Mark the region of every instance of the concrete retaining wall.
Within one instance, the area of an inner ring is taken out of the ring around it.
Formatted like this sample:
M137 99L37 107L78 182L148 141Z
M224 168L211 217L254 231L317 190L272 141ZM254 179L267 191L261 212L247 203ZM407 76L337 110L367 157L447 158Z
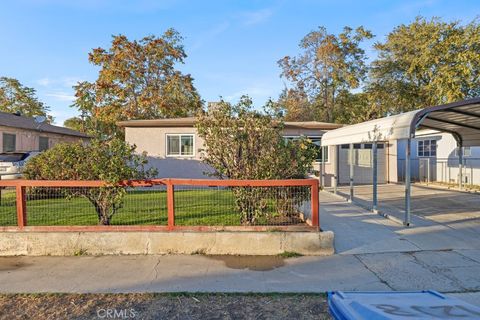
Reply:
M316 232L24 232L0 232L0 256L30 255L35 256L47 255L58 256L65 256L78 254L101 255L144 254L192 254L197 253L217 255L275 255L285 252L294 252L305 255L330 255L334 253L333 243L334 235L332 231Z

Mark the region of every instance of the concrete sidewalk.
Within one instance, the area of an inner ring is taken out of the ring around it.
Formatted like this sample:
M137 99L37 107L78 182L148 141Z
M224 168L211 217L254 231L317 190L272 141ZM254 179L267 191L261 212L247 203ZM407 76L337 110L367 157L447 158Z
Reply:
M466 240L462 236L433 223L407 229L379 216L347 203L334 195L321 193L321 228L335 231L337 254L329 257L305 257L286 259L275 257L264 258L210 257L200 255L184 256L142 256L16 257L0 258L0 293L28 292L177 292L181 291L224 292L324 292L330 290L416 290L431 289L454 294L470 302L480 305L480 276L480 247L477 239Z

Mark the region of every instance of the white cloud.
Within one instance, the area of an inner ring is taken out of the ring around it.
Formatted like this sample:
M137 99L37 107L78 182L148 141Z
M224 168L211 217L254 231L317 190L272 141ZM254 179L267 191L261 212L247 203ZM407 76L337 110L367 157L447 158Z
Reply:
M218 24L214 26L210 29L196 37L195 41L192 46L191 50L193 51L198 49L200 48L227 30L230 25L229 21L225 21L223 22Z
M264 22L268 20L273 14L273 10L270 8L266 8L260 10L248 12L243 13L242 16L243 21L243 25L247 26L251 26L259 24Z
M75 100L75 96L66 92L58 91L59 92L45 93L45 96L47 96L59 101L69 102L73 102Z
M40 79L36 81L38 85L43 86L45 87L50 85L52 82L52 80L47 77Z
M69 77L63 77L61 80L62 86L70 88L75 85L79 82L85 81L84 80L84 79L80 77L71 76Z
M79 82L84 81L84 78L76 76L66 76L57 78L46 77L42 78L36 81L37 84L44 87L59 87L70 88L75 85Z

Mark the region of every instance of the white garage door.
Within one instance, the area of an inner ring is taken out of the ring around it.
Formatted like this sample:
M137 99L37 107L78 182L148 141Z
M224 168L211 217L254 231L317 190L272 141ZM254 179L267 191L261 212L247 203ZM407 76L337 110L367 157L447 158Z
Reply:
M373 163L372 144L354 144L354 158L353 162L354 164L354 184L371 184L373 180ZM349 184L350 167L349 145L341 145L339 149L339 184ZM378 183L386 183L386 159L385 144L381 143L377 143L378 157Z

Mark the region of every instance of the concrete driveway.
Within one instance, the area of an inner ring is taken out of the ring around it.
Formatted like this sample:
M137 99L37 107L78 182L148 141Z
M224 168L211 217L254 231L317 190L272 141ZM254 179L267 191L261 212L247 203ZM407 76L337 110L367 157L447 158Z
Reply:
M412 214L427 220L433 221L463 232L470 232L477 235L480 233L480 194L476 193L463 192L437 187L416 184L412 186ZM379 185L378 194L379 208L381 212L391 215L403 221L404 213L404 185L388 184L390 185ZM355 202L365 208L370 208L372 201L372 186L368 185L355 187ZM345 197L349 194L349 187L340 187L339 194Z

